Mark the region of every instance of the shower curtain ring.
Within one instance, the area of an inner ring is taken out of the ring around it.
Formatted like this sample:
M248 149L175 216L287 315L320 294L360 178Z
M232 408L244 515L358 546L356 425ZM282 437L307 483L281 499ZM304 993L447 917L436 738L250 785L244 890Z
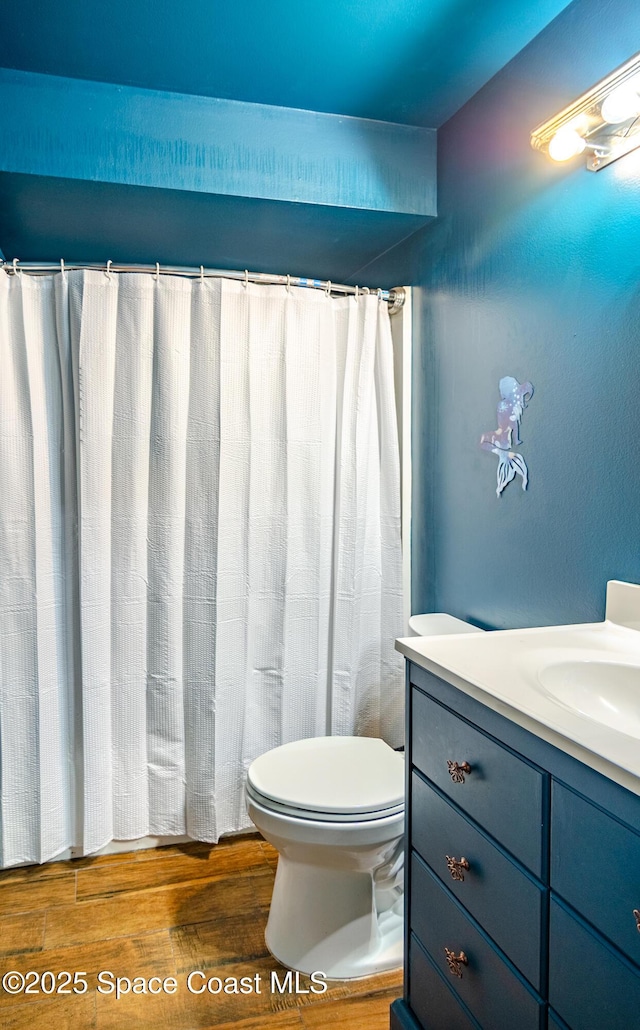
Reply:
M200 281L201 285L204 285L204 269L202 265L200 267Z
M249 274L247 269L245 269L244 274L244 276L243 285L245 289L248 287L249 283Z
M381 288L380 287L377 291L377 295L379 303L383 298L383 292Z
M160 266L159 262L156 262L155 280L157 284L159 282L160 270Z
M19 260L20 259L14 258L12 263L13 267L13 271L14 275L18 275L22 273L18 271L17 265Z
M288 293L290 293L291 281L291 276L288 274L287 276L286 289Z
M111 270L112 260L108 260L106 268L105 273L109 281L113 280L112 279L112 277Z
M63 282L66 282L66 275L65 268L64 259L60 258L60 269Z
M328 280L327 283L325 290L325 294L329 299L331 294L331 289L332 283L331 285L331 280Z
M355 287L355 299L358 300L359 296L359 287L357 284Z

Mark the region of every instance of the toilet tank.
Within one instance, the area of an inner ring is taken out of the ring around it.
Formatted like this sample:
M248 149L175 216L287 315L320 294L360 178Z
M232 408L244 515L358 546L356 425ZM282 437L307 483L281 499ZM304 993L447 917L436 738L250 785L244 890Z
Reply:
M485 631L446 613L427 613L412 615L409 620L409 628L412 634L418 636L426 636L447 634L480 633Z

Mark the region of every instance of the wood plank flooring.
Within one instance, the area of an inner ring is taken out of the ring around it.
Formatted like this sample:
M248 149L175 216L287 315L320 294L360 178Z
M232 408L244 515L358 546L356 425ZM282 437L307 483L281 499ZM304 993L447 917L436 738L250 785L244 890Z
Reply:
M13 971L26 977L32 991L12 994L0 987L0 1028L9 1030L285 1030L389 1030L389 1004L403 992L401 970L358 981L329 983L324 994L313 993L308 978L300 977L300 993L286 988L286 971L267 952L263 938L278 855L258 835L248 835L211 846L195 843L0 872L0 977ZM104 992L121 976L131 982L131 989L120 997L97 990L101 973ZM224 989L214 994L207 992L206 982L216 976ZM271 975L275 973L284 989L281 993ZM194 993L186 985L191 972ZM73 974L80 976L74 993Z

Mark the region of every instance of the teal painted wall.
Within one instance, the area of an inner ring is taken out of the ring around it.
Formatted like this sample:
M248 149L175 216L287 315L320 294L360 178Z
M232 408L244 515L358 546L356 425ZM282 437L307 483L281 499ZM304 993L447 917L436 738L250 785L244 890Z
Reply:
M414 456L413 610L444 610L486 626L509 627L601 618L607 578L640 579L640 420L638 410L640 311L640 154L630 156L593 176L577 166L557 167L529 148L529 131L640 48L640 10L636 0L576 0L439 130L439 219L374 262L370 259L416 228L408 209L356 213L321 203L306 205L291 193L276 201L201 193L175 180L145 186L127 177L107 182L74 178L74 172L42 167L30 174L10 163L0 177L2 236L8 238L7 257L89 257L89 247L113 233L112 259L222 263L344 279L350 274L375 285L416 284ZM494 428L498 379L506 374L533 381L536 392L522 422L523 447L531 478L526 494L513 482L499 500L495 495L495 458L477 447L481 433ZM28 5L7 8L18 27ZM205 219L200 201L216 197ZM393 117L376 104L377 117ZM68 250L75 238L83 253ZM240 221L243 236L231 238Z
M359 273L374 259L425 225L435 214L435 129L568 4L565 0L430 0L374 0L328 0L324 3L192 0L188 7L166 0L149 3L114 0L102 5L75 0L54 7L42 0L0 5L0 247L9 259L178 263L268 271L379 285Z
M342 280L425 224L436 212L436 133L433 129L221 99L156 91L0 68L0 247L9 259L131 262L209 265Z
M504 628L598 620L603 617L605 582L611 578L640 581L640 151L593 175L578 162L560 167L529 148L529 131L640 49L640 8L635 0L577 0L438 132L439 218L410 242L371 266L368 273L379 281L405 279L417 284L414 395L413 611L443 610L490 628ZM496 458L477 447L482 432L494 429L499 379L506 374L534 383L535 394L522 420L522 452L528 463L531 481L526 494L515 481L496 499Z
M428 216L435 215L435 134L433 130L378 121L206 97L147 90L0 68L0 171L259 199Z

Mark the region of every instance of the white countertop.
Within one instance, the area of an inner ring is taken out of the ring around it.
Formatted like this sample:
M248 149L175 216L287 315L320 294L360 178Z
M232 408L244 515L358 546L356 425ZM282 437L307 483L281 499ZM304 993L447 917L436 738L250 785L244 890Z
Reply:
M600 623L469 634L399 638L395 647L409 659L516 723L632 791L640 796L640 738L636 732L624 732L583 715L559 702L545 689L540 677L546 668L565 662L604 662L630 666L640 665L640 634L637 619L629 617L625 606L625 626L608 619ZM607 613L619 617L621 599L640 599L640 587L633 586L635 593L611 590L616 584L610 583L607 598ZM640 718L640 689L637 708Z

